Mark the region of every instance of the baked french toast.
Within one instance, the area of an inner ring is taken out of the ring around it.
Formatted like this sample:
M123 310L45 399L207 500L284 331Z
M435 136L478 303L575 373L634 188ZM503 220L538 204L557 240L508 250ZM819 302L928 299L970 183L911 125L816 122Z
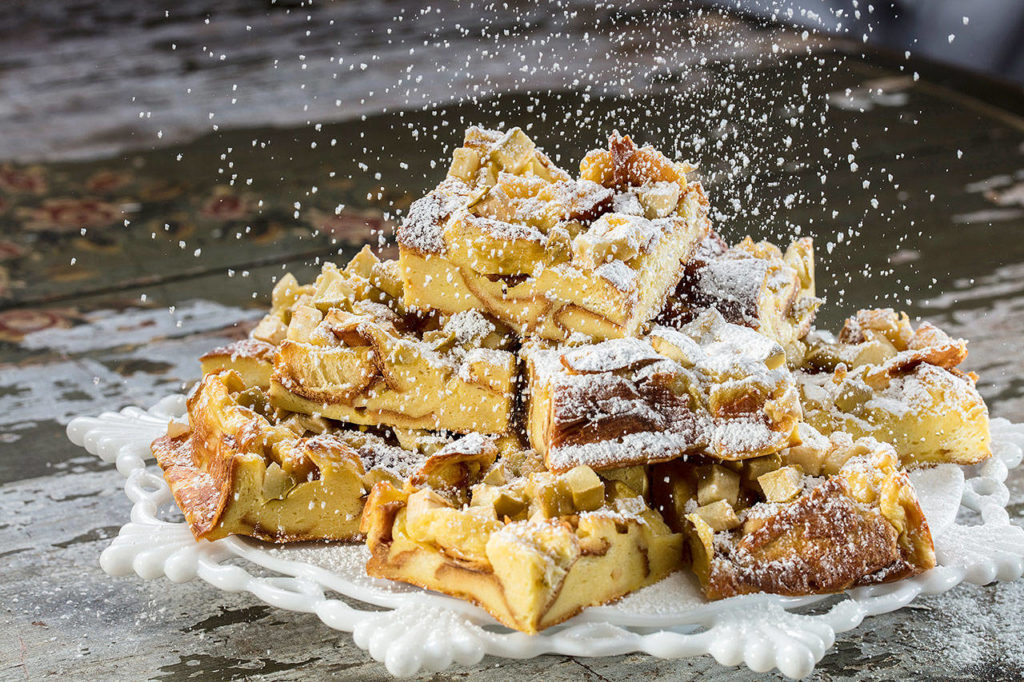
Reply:
M178 505L196 538L214 540L229 534L246 535L272 542L292 542L306 540L361 540L359 525L366 496L376 482L401 483L463 485L480 467L489 468L499 451L518 446L507 438L488 440L490 457L479 457L478 434L459 438L404 430L369 432L326 419L274 408L262 388L245 385L237 371L224 370L207 374L187 401L188 423L172 422L166 435L154 441L153 450Z
M412 206L397 230L398 260L381 259L367 246L343 266L325 262L316 281L303 285L287 274L274 286L270 309L246 338L201 356L202 379L188 399L188 424L173 422L152 449L196 539L216 540L232 533L277 543L311 540L367 543L369 575L416 585L479 604L507 627L533 634L689 567L709 600L757 592L795 596L830 593L915 575L936 564L931 533L906 470L943 463L974 464L991 455L988 411L972 373L961 371L968 344L889 309L858 311L835 337L812 327L819 306L812 241L798 238L785 249L747 237L730 247L710 226L708 200L692 168L615 132L606 147L586 154L575 177L560 168L519 127L503 132L473 127L454 151L445 179Z
M682 275L682 267L708 232L708 203L700 184L685 179L690 166L672 161L650 147L637 147L628 136L611 136L608 150L591 151L581 164L578 180L555 166L518 127L505 132L469 128L463 147L455 151L448 175L430 194L414 203L397 233L406 307L452 313L479 309L522 335L561 341L574 336L599 340L633 336L657 313Z
M709 599L721 599L755 591L794 596L837 592L860 585L892 581L927 570L935 565L931 534L913 488L892 447L869 438L855 440L846 434L834 434L831 438L805 433L805 443L773 455L740 463L672 462L651 467L653 501L673 529L688 535L692 567Z
M823 433L844 432L856 437L870 436L893 445L905 467L943 463L974 464L991 456L988 408L975 386L977 377L957 368L967 356L967 341L952 338L926 321L914 329L906 315L889 309L863 310L847 320L836 342L814 337L809 344L803 371L796 373L807 422Z
M541 470L525 473L503 463L484 472L467 490L378 484L370 495L362 521L371 555L366 571L372 576L402 581L465 599L480 605L504 625L530 634L567 620L587 606L604 603L662 579L681 566L683 535L672 532L638 492L619 480L604 480L584 465L559 475Z
M387 425L412 429L443 429L460 432L505 433L508 429L513 400L512 386L517 372L515 355L505 349L511 342L504 330L475 309L449 315L418 316L404 311L395 261L380 261L365 248L343 270L326 263L311 292L298 298L292 306L284 335L276 349L269 391L275 407L365 425Z
M544 456L549 470L562 471L583 463L597 469L658 462L700 452L729 461L771 454L793 443L801 413L794 378L786 366L784 350L777 343L745 327L726 322L715 309L709 309L679 330L656 326L647 337L611 340L574 347L548 347L542 343L524 346L528 393L527 428L531 445Z

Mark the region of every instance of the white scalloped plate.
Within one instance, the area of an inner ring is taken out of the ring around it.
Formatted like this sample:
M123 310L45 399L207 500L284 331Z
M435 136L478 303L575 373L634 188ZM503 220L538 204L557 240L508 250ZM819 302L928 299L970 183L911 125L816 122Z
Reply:
M857 627L865 617L902 608L920 594L940 594L965 581L977 584L1020 578L1024 571L1024 529L1010 522L1006 509L1009 493L1004 483L1009 469L1021 464L1024 428L1002 419L992 420L993 458L966 471L949 464L911 474L935 540L938 567L924 574L890 584L858 588L839 596L795 598L751 594L708 604L691 576L683 571L610 605L590 608L564 624L533 636L503 628L479 607L438 594L365 576L367 553L363 545L315 544L275 547L235 537L210 542L194 540L186 525L163 520L175 504L158 468L147 469L151 441L163 433L169 420L184 415L184 396L168 396L147 411L136 407L73 420L67 428L69 439L116 466L127 479L124 490L134 504L130 520L100 558L101 567L112 576L133 573L147 579L165 576L178 583L198 577L226 591L247 591L274 607L315 614L329 627L353 633L354 642L398 677L445 669L453 663L472 665L488 655L525 659L547 653L590 657L642 652L668 659L710 654L723 665L743 664L760 673L775 668L794 679L809 674L841 633ZM974 526L956 523L961 508L976 512ZM230 559L240 559L261 568L259 577ZM811 614L804 607L821 603ZM347 602L327 594L343 595Z

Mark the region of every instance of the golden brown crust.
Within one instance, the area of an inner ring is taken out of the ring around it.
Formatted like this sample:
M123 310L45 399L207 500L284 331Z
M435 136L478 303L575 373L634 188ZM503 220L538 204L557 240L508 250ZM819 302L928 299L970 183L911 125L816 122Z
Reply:
M164 472L164 477L168 484L193 533L197 538L205 535L213 529L220 517L231 491L231 467L220 463L205 470L196 465L193 453L191 433L172 438L165 435L155 440L152 445L152 451Z
M892 581L927 570L936 564L931 534L907 474L899 468L894 449L873 439L854 440L842 434L826 439L812 432L803 432L807 442L774 456L744 463L743 467L727 470L706 462L676 462L654 466L651 473L653 503L673 529L687 533L695 571L709 600L749 593L764 592L793 596L839 592L855 586Z
M793 596L839 592L870 580L872 575L885 574L887 581L919 572L901 556L896 529L876 510L862 510L848 494L844 480L831 478L795 503L784 507L779 513L769 517L759 528L741 538L734 547L713 559L705 591L709 599L719 599L740 594L763 592Z
M277 543L314 539L357 540L359 519L361 513L365 470L359 454L335 433L299 433L288 425L274 424L257 411L266 399L254 388L246 389L238 374L229 370L206 375L188 400L189 432L180 435L157 438L152 447L172 492L195 537L213 540L229 534L241 534Z

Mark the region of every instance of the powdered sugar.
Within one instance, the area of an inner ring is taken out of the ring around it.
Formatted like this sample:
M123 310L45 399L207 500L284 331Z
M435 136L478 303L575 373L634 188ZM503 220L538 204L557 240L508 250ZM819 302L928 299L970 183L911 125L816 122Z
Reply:
M349 439L349 443L359 454L365 470L380 469L388 472L401 479L407 478L425 462L426 458L420 453L389 444L380 437L367 433L357 434L356 439Z
M725 258L712 259L701 272L696 287L697 291L705 297L733 304L745 318L752 318L757 310L757 305L768 270L768 261L748 257L738 258Z
M610 340L564 352L561 357L561 361L564 366L577 373L585 373L608 372L635 367L642 364L662 359L649 343L635 338L623 338Z
M644 210L635 193L631 191L616 193L614 197L613 212L627 215L644 216Z
M597 470L622 466L627 463L664 461L677 458L687 452L697 449L700 444L691 433L655 432L644 431L624 435L617 438L587 443L560 446L549 451L548 457L549 467L561 470L567 470L580 465L586 465Z
M879 367L864 364L844 376L841 381L835 380L832 373L795 373L805 405L813 410L824 410L835 419L852 420L861 424L864 430L871 430L879 412L898 420L913 415L957 413L966 422L972 419L966 412L977 407L979 398L973 385L967 378L933 365L922 363L905 372L885 379L884 386L866 381L866 375ZM852 396L864 396L861 402L850 403ZM837 401L845 407L841 409Z
M250 338L245 338L216 348L204 354L200 359L229 356L232 361L242 359L257 359L267 361L272 361L276 347L270 343Z
M481 313L475 309L454 314L445 321L444 331L454 334L456 342L461 345L468 344L479 344L487 336L496 330L496 326Z
M750 457L777 451L787 445L799 414L784 406L797 404L794 379L785 366L770 371L763 360L782 352L780 347L754 331L724 322L716 311L710 311L680 331L659 328L651 335L672 344L689 363L689 369L657 352L649 339L619 339L568 349L527 348L525 353L530 366L531 390L550 396L550 404L541 408L531 404L530 420L548 419L546 458L550 468L561 470L584 463L597 468L666 460L688 453L703 453L730 458ZM740 396L758 396L756 405L745 404L741 410L729 411L721 405ZM770 416L762 408L767 396L771 396L777 406Z
M436 453L434 457L441 457L453 454L462 454L473 455L482 453L487 449L494 448L493 439L475 432L463 436L449 443Z
M420 592L419 588L399 582L373 578L367 575L365 567L371 555L365 544L322 544L318 543L271 547L263 546L260 551L265 552L274 559L292 561L299 565L322 569L330 573L329 581L345 585L353 585L362 590L370 590L374 593L390 597L397 594L411 594Z
M546 195L551 197L551 205L562 209L558 216L562 220L590 220L606 210L612 205L613 197L613 192L599 184L588 180L557 181L548 187Z
M627 293L635 292L637 288L638 272L621 260L613 260L599 265L595 271L596 275L610 284L615 288L622 292Z
M463 221L468 229L479 232L492 240L500 240L509 242L506 248L510 251L515 249L514 241L526 241L544 245L547 240L545 234L538 229L524 222L511 222L485 217L474 216L468 213L459 215L455 219Z
M470 187L457 178L447 178L431 193L412 203L405 219L397 230L397 241L404 246L427 254L443 254L445 248L442 236L444 224L451 215L468 200L471 193Z
M728 419L713 419L701 420L702 428L706 431L709 445L713 452L738 454L745 453L756 453L766 449L772 449L772 444L776 442L778 449L788 443L788 435L779 433L771 428L767 418L740 417Z
M648 220L642 215L629 215L615 212L606 214L593 223L589 229L578 237L578 241L593 244L605 242L616 245L619 250L613 253L614 257L629 261L635 254L647 253L657 245L663 236L675 226L678 219L668 219Z
M771 358L779 358L783 353L782 347L775 341L761 333L744 326L727 322L716 309L712 308L703 312L695 319L679 330L694 339L702 347L704 359L709 365L738 362L763 364Z
M476 366L481 365L489 367L504 367L510 360L511 356L507 351L478 347L465 352L456 371L457 378L468 383L474 383L479 381L479 377L475 376Z

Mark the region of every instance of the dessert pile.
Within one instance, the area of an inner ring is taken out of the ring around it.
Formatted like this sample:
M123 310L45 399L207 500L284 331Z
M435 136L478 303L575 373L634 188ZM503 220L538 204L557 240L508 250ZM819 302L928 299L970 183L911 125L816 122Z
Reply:
M959 370L967 343L891 310L858 310L835 336L817 330L813 245L803 238L783 249L747 238L730 247L711 228L704 188L686 177L694 168L617 134L582 160L578 178L557 167L519 127L505 132L469 128L443 182L413 205L397 233L399 259L381 261L368 246L342 267L328 262L312 284L285 275L275 286L270 311L245 339L202 356L203 377L188 399L188 422L174 421L152 446L177 503L198 540L241 534L269 542L322 541L366 542L371 576L410 583L474 602L511 628L532 634L685 569L693 570L709 600L753 592L801 595L832 592L911 576L935 565L932 538L906 469L946 462L969 465L990 456L988 411L975 386L977 376Z

